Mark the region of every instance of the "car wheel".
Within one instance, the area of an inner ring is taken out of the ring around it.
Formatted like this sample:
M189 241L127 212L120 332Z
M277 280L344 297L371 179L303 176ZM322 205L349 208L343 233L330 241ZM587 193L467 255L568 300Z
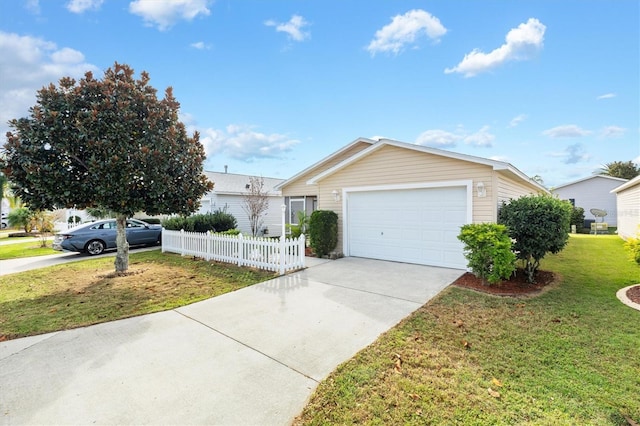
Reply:
M103 253L105 249L105 245L102 241L98 240L93 240L89 242L88 242L86 246L85 247L86 252L90 255L98 255Z

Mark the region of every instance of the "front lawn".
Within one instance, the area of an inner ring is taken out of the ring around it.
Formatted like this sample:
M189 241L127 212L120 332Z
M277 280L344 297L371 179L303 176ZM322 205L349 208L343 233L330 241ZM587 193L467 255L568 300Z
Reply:
M130 254L130 274L119 277L114 275L114 258L110 257L81 261L0 277L0 341L13 338L90 325L148 313L171 309L215 296L273 278L274 273L224 264L208 262L154 250Z
M344 363L320 385L296 424L400 424L523 425L625 425L640 421L640 312L623 305L614 295L618 289L640 282L640 267L630 261L618 236L572 235L565 251L544 259L542 268L559 274L559 283L535 298L502 298L455 287L450 287L348 362Z

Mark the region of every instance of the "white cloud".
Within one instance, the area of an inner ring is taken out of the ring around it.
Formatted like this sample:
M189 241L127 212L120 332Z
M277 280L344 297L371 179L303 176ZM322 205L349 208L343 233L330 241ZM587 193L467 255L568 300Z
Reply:
M520 114L512 119L509 124L509 127L515 127L517 126L527 118L528 117L524 114Z
M445 73L460 73L467 77L471 77L501 65L509 61L530 59L536 52L542 48L544 39L544 35L546 28L540 21L532 17L528 21L509 31L505 38L506 43L487 54L475 48L471 53L465 55L462 61L455 67L445 69Z
M489 132L489 126L484 126L477 132L469 135L464 138L464 142L478 147L491 147L496 136L490 133Z
M418 145L440 148L448 148L455 147L456 143L461 140L463 136L442 130L434 129L432 130L428 130L420 134L417 138L415 142Z
M267 26L274 26L277 32L283 32L287 34L291 40L300 42L310 37L310 33L302 30L310 24L300 15L293 15L289 21L284 23L279 23L273 20L269 20L264 23Z
M70 12L80 14L88 10L98 10L104 1L105 0L71 0L67 3L66 7Z
M205 43L201 41L199 42L195 42L190 45L193 48L200 50L207 50L211 49L211 45Z
M620 137L624 135L626 131L626 129L618 126L608 126L604 128L600 131L600 136L604 138L615 138Z
M437 42L447 31L438 18L423 10L417 9L408 12L403 15L397 15L392 18L392 22L377 31L374 38L366 48L373 55L380 52L392 52L397 54L408 45L416 44L417 39L424 35Z
M592 133L591 131L585 130L576 125L562 125L543 131L542 134L549 137L554 138L569 138L580 137L588 135Z
M0 86L0 134L4 135L8 130L7 121L11 119L26 116L29 108L35 104L37 91L50 83L57 83L61 77L70 76L77 79L82 78L87 71L99 72L97 67L86 62L83 53L70 48L58 48L55 43L38 38L0 31Z
M134 0L129 5L129 9L130 13L138 15L142 17L147 25L151 26L155 25L161 31L167 30L181 19L190 21L199 15L209 16L210 12L207 6L211 3L211 0L175 0L169 1L147 0Z
M608 93L601 95L596 98L596 99L600 100L604 99L608 99L613 98L617 96L615 93Z
M227 126L225 130L207 129L203 131L200 140L204 147L208 157L218 154L225 155L231 158L247 162L263 158L281 158L283 154L289 151L300 142L300 141L278 133L266 134L255 131L252 126L240 125L236 125L232 124Z
M634 163L640 166L640 155L631 161L635 162Z

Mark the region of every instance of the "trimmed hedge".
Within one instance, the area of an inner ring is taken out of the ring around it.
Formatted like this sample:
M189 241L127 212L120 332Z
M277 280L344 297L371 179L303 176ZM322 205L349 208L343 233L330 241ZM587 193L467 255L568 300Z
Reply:
M309 229L310 245L318 257L321 257L327 255L336 247L338 239L338 217L335 212L327 210L316 210L311 215L309 222Z
M182 230L190 232L196 232L205 233L209 231L214 232L224 232L236 228L237 222L234 216L221 210L211 213L199 214L186 217L174 217L167 219L162 222L163 227L168 230Z

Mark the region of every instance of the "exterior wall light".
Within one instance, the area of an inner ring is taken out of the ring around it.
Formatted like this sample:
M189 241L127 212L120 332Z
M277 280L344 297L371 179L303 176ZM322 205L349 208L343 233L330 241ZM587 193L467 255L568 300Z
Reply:
M486 197L486 190L485 186L483 182L478 182L476 186L477 192L477 196L481 198L484 197Z
M340 199L340 194L338 190L334 190L333 189L332 194L334 198L334 201L338 202Z

